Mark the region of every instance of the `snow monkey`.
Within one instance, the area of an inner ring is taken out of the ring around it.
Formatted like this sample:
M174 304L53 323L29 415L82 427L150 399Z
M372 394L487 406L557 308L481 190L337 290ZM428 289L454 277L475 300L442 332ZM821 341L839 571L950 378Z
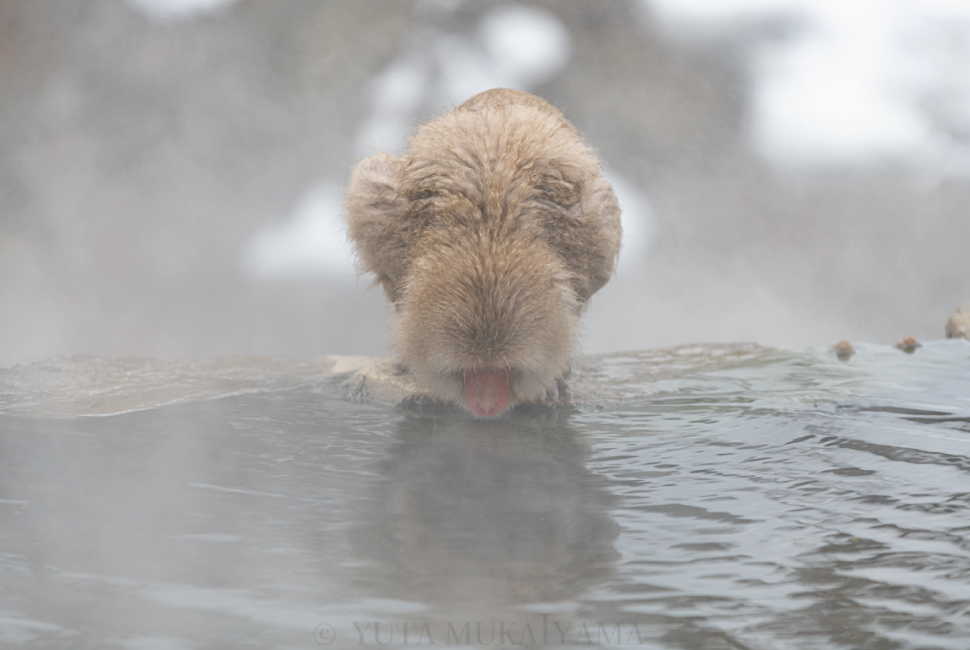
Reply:
M601 177L598 160L561 113L541 98L517 90L495 89L481 93L420 127L402 157L379 153L360 162L353 170L346 201L348 235L356 247L361 271L374 273L396 310L393 337L404 366L420 385L441 401L455 403L481 418L495 418L516 404L541 401L563 385L577 341L580 316L590 299L612 276L621 238L620 210L612 186Z

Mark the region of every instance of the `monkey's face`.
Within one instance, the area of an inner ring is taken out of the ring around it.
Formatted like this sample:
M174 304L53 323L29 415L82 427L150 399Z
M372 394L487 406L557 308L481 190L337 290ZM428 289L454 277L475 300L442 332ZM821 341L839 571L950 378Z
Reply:
M463 241L436 242L424 250L430 251L412 261L397 308L396 341L409 371L439 399L457 403L479 417L496 417L513 405L542 398L567 371L576 342L579 308L562 261L537 239L494 237L485 234Z

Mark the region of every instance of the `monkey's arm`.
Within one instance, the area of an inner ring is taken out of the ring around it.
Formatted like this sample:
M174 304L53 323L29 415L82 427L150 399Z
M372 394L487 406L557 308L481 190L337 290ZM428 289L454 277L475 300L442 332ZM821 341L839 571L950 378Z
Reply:
M581 200L584 221L590 230L589 245L589 254L587 260L587 272L589 280L589 293L583 297L584 302L608 282L613 273L620 248L622 232L621 221L621 211L611 184L602 178L598 178L583 189Z
M360 271L373 272L392 302L396 302L399 285L407 260L407 249L403 244L401 234L407 201L399 193L399 178L402 165L402 159L383 153L379 153L363 160L354 168L347 193L346 216L349 237L355 245L358 254Z

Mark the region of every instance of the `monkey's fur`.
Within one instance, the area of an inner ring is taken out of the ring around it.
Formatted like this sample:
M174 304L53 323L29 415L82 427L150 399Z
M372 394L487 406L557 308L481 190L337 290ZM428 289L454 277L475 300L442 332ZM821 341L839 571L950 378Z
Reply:
M497 89L479 94L419 128L403 158L379 153L360 162L353 171L346 202L348 233L357 250L361 270L373 272L396 309L394 337L405 368L436 398L463 406L482 418L497 416L508 407L541 399L567 375L577 339L579 318L591 296L607 282L613 272L621 240L620 210L612 186L600 176L598 160L559 111L542 99L521 91Z

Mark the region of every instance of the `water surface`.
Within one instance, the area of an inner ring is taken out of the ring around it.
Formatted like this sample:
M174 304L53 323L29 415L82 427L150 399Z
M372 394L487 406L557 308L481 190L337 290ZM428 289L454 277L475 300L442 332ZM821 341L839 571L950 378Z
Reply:
M228 371L214 361L168 363L57 358L0 371L0 494L0 645L48 648L274 648L456 646L624 647L705 649L928 648L967 649L970 637L970 342L941 340L908 355L886 346L865 346L846 364L826 350L782 351L752 346L700 346L578 359L574 372L574 407L521 410L498 422L481 422L445 408L402 409L367 398L319 363L252 359Z

